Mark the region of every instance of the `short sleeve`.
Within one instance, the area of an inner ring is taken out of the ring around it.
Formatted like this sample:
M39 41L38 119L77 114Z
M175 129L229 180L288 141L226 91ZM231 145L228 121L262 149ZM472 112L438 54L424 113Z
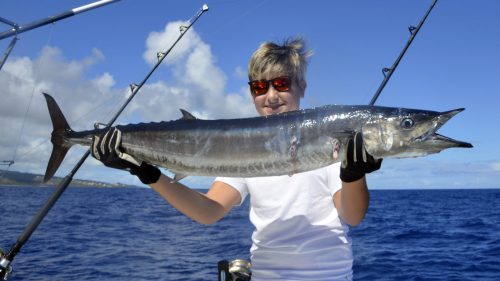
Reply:
M245 179L243 178L223 177L218 177L216 178L215 178L214 182L217 181L225 183L229 185L235 189L239 192L241 197L241 202L237 205L241 205L244 201L249 192L248 191L248 187Z
M328 177L328 188L329 188L332 195L334 194L342 188L342 183L340 177L340 168L341 164L342 163L338 162L327 167Z

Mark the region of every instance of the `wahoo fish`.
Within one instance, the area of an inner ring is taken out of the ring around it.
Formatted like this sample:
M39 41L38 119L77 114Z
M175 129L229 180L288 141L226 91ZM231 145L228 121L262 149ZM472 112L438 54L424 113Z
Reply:
M121 148L123 153L129 154L140 162L144 161L167 169L176 175L174 181L190 175L206 176L253 177L288 175L320 168L346 159L347 142L357 133L362 133L365 150L375 158L397 158L418 157L436 153L448 148L456 147L471 148L471 143L454 140L435 132L456 114L464 110L463 108L442 112L392 107L357 105L327 105L321 107L287 112L274 115L249 118L210 120L198 119L185 110L181 110L182 118L172 121L132 124L115 126L122 132ZM71 129L55 100L49 94L44 94L53 126L51 141L53 145L53 149L44 178L45 182L54 175L70 147L75 144L91 146L93 137L102 133L107 129L98 129L76 132Z

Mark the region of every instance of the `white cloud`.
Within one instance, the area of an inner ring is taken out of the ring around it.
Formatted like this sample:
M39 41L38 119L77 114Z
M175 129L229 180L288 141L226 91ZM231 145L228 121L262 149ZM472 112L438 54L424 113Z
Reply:
M141 96L137 98L136 106L131 106L130 111L140 114L145 120L168 120L180 118L179 108L185 109L199 118L229 118L253 116L256 114L248 92L230 93L225 92L227 76L219 67L209 45L202 40L195 30L191 28L165 60L175 79L170 82L161 81L144 87ZM173 43L179 34L179 25L187 23L181 22L173 22L167 24L162 32L151 32L146 41L147 48L143 56L147 63L154 64L157 60L156 54L158 50L162 50Z
M234 76L240 79L244 80L248 79L248 75L246 70L240 66L239 66L235 68L234 72Z
M0 103L0 141L2 145L0 149L0 159L10 159L15 157L16 164L11 169L39 173L44 172L46 163L49 157L52 145L49 140L52 128L45 101L41 93L45 92L54 96L72 127L76 129L88 129L92 116L88 113L94 111L96 106L101 105L103 93L108 96L113 94L114 79L111 74L105 73L91 80L87 80L84 76L86 70L104 59L103 55L98 49L91 50L88 56L79 61L66 59L61 50L55 47L44 47L37 58L19 57L10 57L0 72L0 83L4 85L2 93L2 103Z
M491 167L493 170L494 171L500 172L500 162L495 162L491 164Z
M393 189L408 188L440 188L444 189L449 188L499 188L498 179L498 162L473 161L464 163L459 163L446 160L437 160L437 156L426 156L428 157L399 159L385 159L380 170L368 176L370 185L373 188Z
M91 81L101 92L104 92L109 89L113 87L115 83L115 80L114 80L112 75L106 72L100 76L95 78Z
M106 56L98 49L89 50L89 55L79 60L72 60L66 57L63 51L56 47L46 46L36 58L11 56L0 72L0 83L3 89L2 96L3 101L0 105L0 160L10 160L16 151L16 164L10 169L38 173L44 173L52 146L50 142L51 123L42 92L50 93L56 100L72 128L77 131L91 129L94 121L106 122L130 93L128 85L117 85L112 72L105 72L90 78L85 77L90 69L104 60ZM178 119L181 115L178 109L182 108L189 111L199 118L232 118L256 115L246 86L239 92L225 93L227 76L218 65L209 45L202 40L193 28L183 38L164 61L173 78L169 81L161 80L146 84L118 121L119 123L144 122ZM181 22L168 23L162 32L151 32L146 41L146 50L143 56L146 62L152 65L157 61L156 52L170 46L179 33L178 27ZM95 174L101 179L117 181L116 173L120 173L120 182L124 172L111 172L94 160L87 160L88 164L82 166L79 176L92 178ZM76 147L70 150L57 175L65 175L82 155L84 150ZM21 139L19 139L24 117L29 103L30 105ZM130 182L135 181L134 177L124 177ZM147 73L137 73L138 78Z
M200 88L200 90L215 94L223 92L226 82L226 78L224 74L214 63L213 57L210 48L207 44L200 42L189 55L186 65L186 69L181 78L185 84L196 86Z
M163 31L158 32L154 31L150 33L146 41L146 51L144 52L143 57L149 64L154 65L157 61L157 52L164 52L173 45L180 33L179 27L182 25L187 25L187 22L177 21L175 22L171 22L166 25ZM183 37L172 50L164 61L167 64L173 64L178 63L183 60L187 54L191 52L193 48L201 42L200 38L192 27L188 32L185 33Z

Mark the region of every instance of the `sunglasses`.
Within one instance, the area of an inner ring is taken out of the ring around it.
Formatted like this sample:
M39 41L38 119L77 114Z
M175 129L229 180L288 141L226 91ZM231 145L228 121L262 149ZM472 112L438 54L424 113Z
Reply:
M270 84L278 91L281 92L285 92L290 90L291 86L291 82L290 77L286 76L282 76L269 80L264 80L266 79L259 80L255 80L248 82L252 94L255 96L266 94L269 88Z

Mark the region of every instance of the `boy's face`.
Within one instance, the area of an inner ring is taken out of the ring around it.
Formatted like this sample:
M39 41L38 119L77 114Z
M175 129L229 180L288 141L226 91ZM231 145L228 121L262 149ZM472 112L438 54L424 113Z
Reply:
M261 116L265 116L289 111L298 110L300 107L300 99L304 97L306 85L305 80L300 86L296 79L290 78L291 85L288 91L279 91L274 88L270 82L269 88L266 93L259 95L252 95L254 102L255 107L257 111ZM282 75L273 75L269 77L264 77L261 79L271 80L277 77L279 77Z

